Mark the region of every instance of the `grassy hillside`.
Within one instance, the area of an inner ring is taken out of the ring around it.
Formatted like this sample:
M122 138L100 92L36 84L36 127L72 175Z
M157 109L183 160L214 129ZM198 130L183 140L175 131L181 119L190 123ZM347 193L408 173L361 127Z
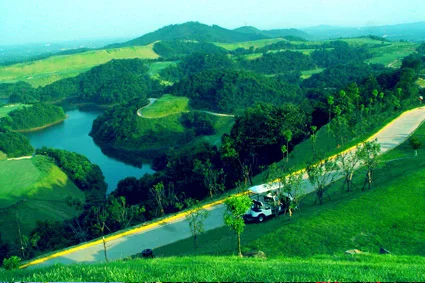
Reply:
M362 191L361 187L364 180L365 172L363 168L354 174L355 190L349 193L343 192L341 180L335 183L329 188L329 197L323 205L314 204L315 197L310 195L305 198L290 221L287 214L260 224L248 224L242 236L243 252L262 250L267 258L240 258L233 256L236 252L236 237L226 226L208 232L198 238L198 249L193 249L193 240L189 238L155 250L156 260L136 260L116 262L110 264L57 266L33 270L3 272L2 277L12 280L40 281L45 279L89 281L109 280L122 281L179 281L185 279L196 281L359 281L425 281L423 269L425 262L425 253L423 249L425 224L423 220L423 212L425 208L424 188L425 160L425 148L419 149L417 158L408 142L380 157L380 163L374 175L375 183L371 190ZM425 124L412 135L425 144ZM362 254L350 255L344 254L347 249L359 249ZM379 255L380 246L386 248L391 254Z
M240 48L248 49L252 46L255 48L259 48L281 41L285 39L279 38L274 38L272 39L265 39L250 41L241 42L233 43L214 43L218 46L226 49L231 51Z
M44 86L61 79L75 76L88 70L95 66L105 63L113 59L128 59L132 58L149 59L154 59L159 57L153 50L153 45L150 45L133 47L106 49L102 50L96 50L75 54L58 56L54 56L38 61L15 64L10 66L0 66L0 83L9 82L24 81L30 83L33 87Z
M21 109L27 105L19 104L10 104L12 105L8 105L1 107L0 108L0 118L2 118L8 116L8 112L9 113L17 109Z
M167 94L165 94L160 98L153 103L152 105L141 110L140 113L145 118L162 118L171 115L189 111L189 107L188 105L189 99L185 97L177 97Z
M22 160L10 161L0 161L0 225L3 240L7 242L12 242L16 239L17 233L17 218L21 226L21 229L24 234L29 233L31 229L35 227L36 221L43 220L61 220L70 218L78 214L74 208L69 207L65 202L67 197L71 197L83 199L84 195L68 178L58 167L54 165L46 158L42 156L36 156L35 158Z
M365 255L353 256L318 256L310 259L298 258L280 258L266 259L227 257L216 257L200 256L195 258L191 257L173 257L169 258L141 259L130 261L113 262L106 265L62 265L34 270L6 271L0 271L1 278L8 281L43 281L47 282L56 281L72 281L77 282L81 281L152 282L197 282L201 281L216 282L257 282L275 281L296 282L319 281L323 282L360 281L366 282L371 281L383 282L390 281L421 281L425 280L423 269L425 262L423 257Z

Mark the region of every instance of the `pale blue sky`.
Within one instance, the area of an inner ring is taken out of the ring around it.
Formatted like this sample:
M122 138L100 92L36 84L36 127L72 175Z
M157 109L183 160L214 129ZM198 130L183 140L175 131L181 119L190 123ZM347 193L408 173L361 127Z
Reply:
M284 28L301 28L322 24L344 26L363 26L404 23L421 21L425 21L425 0L0 0L0 45L18 44L34 42L47 43L72 40L120 37L136 37L155 30L166 25L181 23L188 21L198 21L209 25L216 24L230 29L246 25L254 26L261 29Z

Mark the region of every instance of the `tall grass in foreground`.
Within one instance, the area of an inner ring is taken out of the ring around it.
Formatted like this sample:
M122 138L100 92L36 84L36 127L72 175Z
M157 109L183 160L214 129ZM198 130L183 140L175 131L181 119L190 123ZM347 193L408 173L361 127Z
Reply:
M270 259L227 257L213 257L209 256L195 257L180 257L145 259L139 259L131 261L122 261L105 264L86 265L82 264L72 265L60 265L34 270L0 271L0 278L5 281L120 281L124 282L147 281L181 281L202 281L215 282L246 281L250 282L257 281L425 281L425 275L424 269L425 263L425 258L387 255L352 255L331 256L325 255L307 259L299 258L278 258Z

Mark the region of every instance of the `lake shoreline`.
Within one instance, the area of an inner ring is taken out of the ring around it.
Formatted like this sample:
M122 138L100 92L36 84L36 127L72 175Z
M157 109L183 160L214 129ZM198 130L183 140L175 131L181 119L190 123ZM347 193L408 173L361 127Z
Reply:
M17 130L13 130L14 132L25 133L33 132L45 129L52 126L59 124L65 121L68 117L68 115L66 115L66 117L57 121L50 123L46 125L34 128L29 129Z

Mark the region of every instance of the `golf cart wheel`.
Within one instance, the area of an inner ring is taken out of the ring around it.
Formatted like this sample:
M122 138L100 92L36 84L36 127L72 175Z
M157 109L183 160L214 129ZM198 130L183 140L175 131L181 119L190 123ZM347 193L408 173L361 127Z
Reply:
M265 219L265 215L262 214L258 216L258 222L264 222Z

